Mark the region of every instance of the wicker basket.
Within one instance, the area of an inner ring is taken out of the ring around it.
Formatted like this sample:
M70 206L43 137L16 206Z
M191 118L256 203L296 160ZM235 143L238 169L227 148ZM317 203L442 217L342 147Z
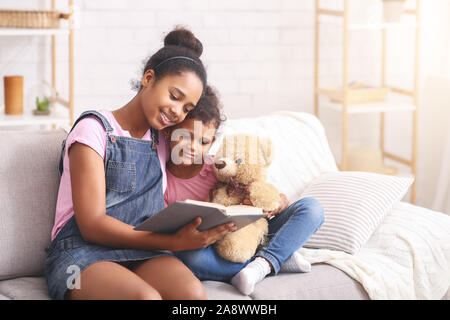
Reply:
M350 88L348 91L348 103L351 104L361 103L376 102L384 101L387 99L387 95L389 91L389 88L380 87L382 88L362 88L354 89ZM343 102L343 90L333 89L328 91L328 96L332 102L341 103Z
M11 10L0 10L0 27L15 28L60 28L60 18L66 18L66 15L61 13L57 11L33 11Z

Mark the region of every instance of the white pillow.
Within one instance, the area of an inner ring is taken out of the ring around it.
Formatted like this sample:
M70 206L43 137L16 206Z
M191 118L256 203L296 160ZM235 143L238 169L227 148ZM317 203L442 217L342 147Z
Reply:
M324 173L314 179L306 188L300 198L313 197L323 206L325 219L320 229L305 243L303 247L332 249L346 252L354 255L367 241L386 215L392 208L394 204L402 199L415 179L411 177L399 177L366 172L351 172L347 171Z

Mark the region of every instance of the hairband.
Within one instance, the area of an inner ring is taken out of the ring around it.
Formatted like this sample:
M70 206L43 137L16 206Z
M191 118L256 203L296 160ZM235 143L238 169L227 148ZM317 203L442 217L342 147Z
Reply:
M152 69L155 70L163 64L171 60L178 59L183 59L191 61L195 63L195 64L199 64L194 59L184 56L173 56L175 57L170 57L164 60L158 64Z

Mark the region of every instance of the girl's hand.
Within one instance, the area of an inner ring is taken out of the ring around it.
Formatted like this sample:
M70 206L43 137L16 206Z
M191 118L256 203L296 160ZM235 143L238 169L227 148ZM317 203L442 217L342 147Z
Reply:
M289 202L285 194L280 193L280 205L276 210L268 212L264 211L269 214L265 217L267 218L270 218L278 214L284 210L289 206Z
M176 232L173 239L172 251L179 251L199 249L204 248L214 243L222 238L226 235L236 230L236 227L233 222L228 223L220 225L216 227L204 231L200 231L196 228L201 224L202 220L201 217L197 217L194 221L186 225Z

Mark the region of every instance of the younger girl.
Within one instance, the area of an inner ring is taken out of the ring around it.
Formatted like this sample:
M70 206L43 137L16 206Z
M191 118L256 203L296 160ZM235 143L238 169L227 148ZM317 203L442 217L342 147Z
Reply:
M234 263L221 258L215 251L212 246L207 246L203 249L179 251L174 254L187 265L200 280L230 281L238 290L247 295L253 292L255 284L260 281L272 271L275 275L279 272L306 272L310 270L311 266L301 255L296 252L323 223L323 207L313 198L304 198L289 205L287 198L281 193L282 200L278 209L268 213L268 217L273 217L269 222L269 231L270 239L268 245L257 252L253 260L245 263ZM170 145L170 160L166 163L167 187L164 197L166 206L174 202L189 199L204 201L209 201L209 191L217 182L213 169L213 158L206 155L215 139L215 134L223 120L220 114L218 98L212 88L206 86L204 96L200 99L196 108L188 114L184 123L165 129L164 134ZM202 222L198 217L194 224L198 225Z

